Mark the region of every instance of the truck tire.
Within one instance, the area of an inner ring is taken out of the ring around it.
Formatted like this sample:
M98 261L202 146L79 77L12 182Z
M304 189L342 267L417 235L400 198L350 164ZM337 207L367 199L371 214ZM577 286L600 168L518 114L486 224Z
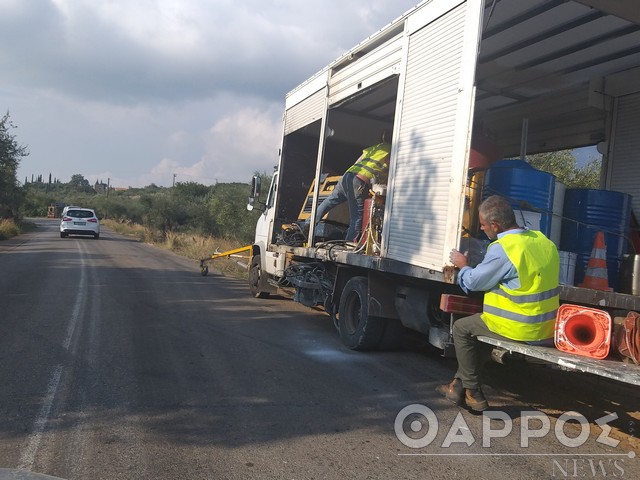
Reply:
M377 347L384 331L385 323L381 317L370 316L368 312L368 285L366 277L353 277L346 284L342 292L340 300L338 324L341 340L347 347L353 350L370 350Z
M250 264L249 277L249 286L252 296L256 298L265 298L269 296L269 292L267 290L266 277L263 273L261 267L261 254L253 256Z

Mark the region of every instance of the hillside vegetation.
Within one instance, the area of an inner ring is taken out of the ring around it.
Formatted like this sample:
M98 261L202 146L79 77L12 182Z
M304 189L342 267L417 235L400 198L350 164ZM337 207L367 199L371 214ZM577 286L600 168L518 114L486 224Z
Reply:
M194 260L209 258L212 254L237 248L252 242L259 211L248 212L246 207L251 185L242 183L220 183L208 186L193 182L180 183L168 188L152 185L142 188L132 188L125 190L107 190L99 194L81 174L75 174L67 184L57 181L43 182L41 178L25 184L19 210L21 215L27 217L46 217L49 205L76 205L95 209L103 225L119 233L131 236L141 241L162 247ZM236 258L216 260L213 270L240 276L246 275L246 260ZM8 236L14 235L20 230L16 223L8 222L4 227ZM267 186L271 179L263 173L263 181ZM4 229L0 224L0 236Z
M31 182L24 186L25 196L20 209L22 216L46 216L48 206L56 203L81 206L95 209L101 219L125 225L139 225L146 236L145 240L165 240L179 234L195 235L224 238L242 244L251 243L259 211L250 212L245 209L251 185L242 183L220 183L208 186L193 182L177 183L174 187L166 188L153 185L142 188L133 188L118 191L111 190L98 194L82 175L76 174L69 183L51 182Z

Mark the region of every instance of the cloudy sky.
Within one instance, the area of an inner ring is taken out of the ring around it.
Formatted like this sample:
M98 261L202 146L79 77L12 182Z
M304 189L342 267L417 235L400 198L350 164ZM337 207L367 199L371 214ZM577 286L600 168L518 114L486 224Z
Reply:
M92 182L109 180L112 186L171 185L175 174L176 181L205 183L248 181L255 170L270 172L277 159L285 94L339 56L417 4L417 0L0 0L0 115L8 111L16 129L10 131L19 143L28 147L30 155L22 159L18 175L20 182L40 174L66 181L79 172Z

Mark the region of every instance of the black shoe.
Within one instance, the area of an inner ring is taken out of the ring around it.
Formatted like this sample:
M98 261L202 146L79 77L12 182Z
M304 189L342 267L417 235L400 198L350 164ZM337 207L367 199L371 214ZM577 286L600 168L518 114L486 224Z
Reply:
M460 379L454 377L453 381L448 384L436 387L436 391L446 397L446 399L459 406L463 404L464 390Z
M483 394L482 390L479 388L474 389L465 389L465 402L467 406L471 409L475 411L482 411L486 410L489 406L487 401Z

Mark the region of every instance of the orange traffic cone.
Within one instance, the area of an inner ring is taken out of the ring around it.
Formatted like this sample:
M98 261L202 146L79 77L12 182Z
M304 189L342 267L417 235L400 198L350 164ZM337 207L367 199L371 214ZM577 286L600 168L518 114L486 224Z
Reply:
M608 275L606 259L606 247L604 239L604 233L601 231L596 234L593 249L586 270L584 280L578 287L600 290L603 291L612 291L608 283Z
M593 308L569 304L564 304L559 307L555 329L554 343L558 350L598 359L602 359L608 356L610 350L612 334L612 320L610 315L605 311Z

